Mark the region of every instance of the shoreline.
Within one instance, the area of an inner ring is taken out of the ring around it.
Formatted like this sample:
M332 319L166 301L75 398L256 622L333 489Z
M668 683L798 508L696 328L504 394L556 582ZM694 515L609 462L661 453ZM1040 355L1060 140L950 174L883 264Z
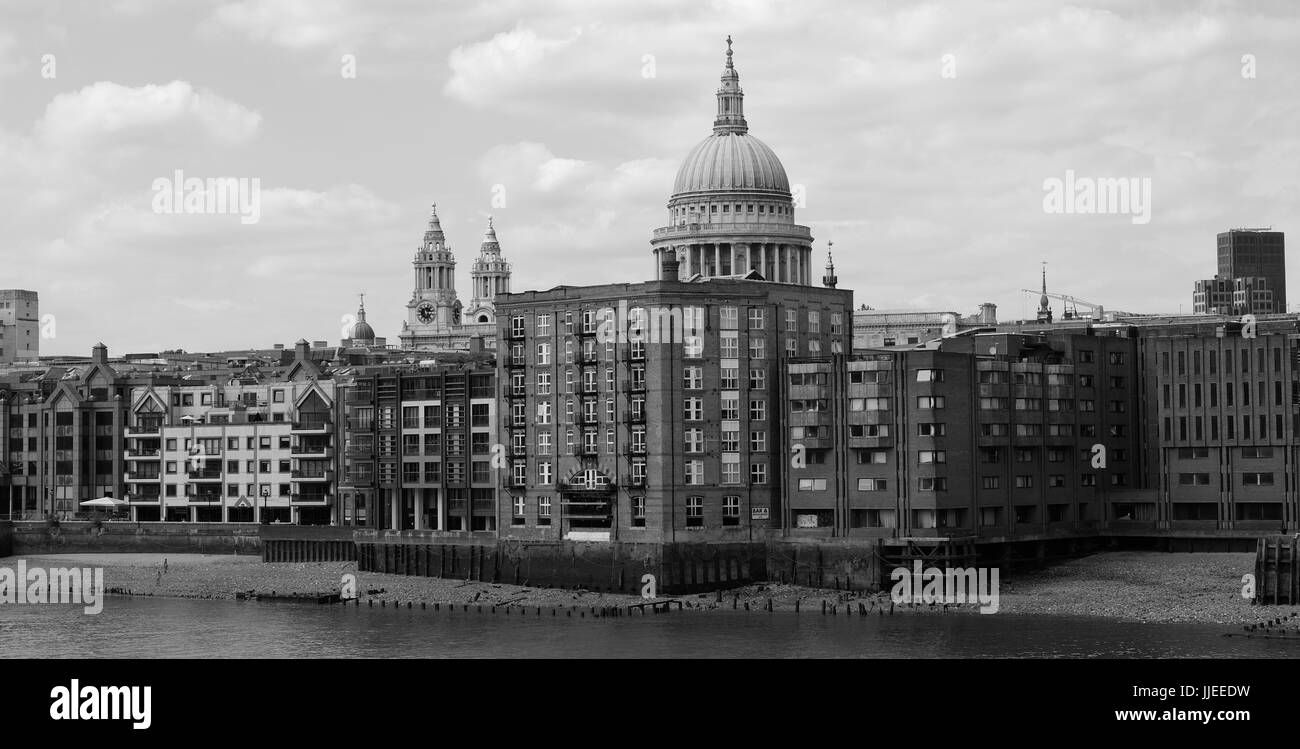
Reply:
M186 554L42 554L23 557L29 566L103 566L105 588L119 595L201 599L235 600L240 594L315 596L339 592L344 575L356 575L357 605L431 607L440 605L583 610L622 608L644 602L641 596L439 578L413 577L357 571L355 562L262 563L260 557ZM1101 552L1000 580L999 613L1102 618L1130 622L1248 625L1291 614L1294 607L1253 606L1241 596L1242 575L1254 572L1254 554L1243 553ZM887 592L851 592L772 583L757 583L718 592L660 596L658 600L679 599L686 611L744 610L820 614L849 615L978 615L978 604L893 606ZM20 557L7 557L0 566L10 565Z

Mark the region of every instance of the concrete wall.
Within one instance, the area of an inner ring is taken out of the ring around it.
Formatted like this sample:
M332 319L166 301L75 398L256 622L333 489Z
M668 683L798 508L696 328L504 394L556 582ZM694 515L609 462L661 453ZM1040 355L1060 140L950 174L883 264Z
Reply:
M21 521L13 524L12 554L23 555L50 553L149 553L258 554L261 550L258 525L248 524L138 523L122 522L65 521L53 526L41 521Z

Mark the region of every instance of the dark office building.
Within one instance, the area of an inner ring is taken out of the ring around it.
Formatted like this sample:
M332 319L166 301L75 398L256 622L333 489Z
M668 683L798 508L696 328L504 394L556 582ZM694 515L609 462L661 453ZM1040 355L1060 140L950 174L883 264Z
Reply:
M1270 311L1278 313L1287 313L1284 232L1261 229L1233 229L1217 235L1218 277L1223 279L1258 278L1266 279L1266 288L1271 291L1273 307Z

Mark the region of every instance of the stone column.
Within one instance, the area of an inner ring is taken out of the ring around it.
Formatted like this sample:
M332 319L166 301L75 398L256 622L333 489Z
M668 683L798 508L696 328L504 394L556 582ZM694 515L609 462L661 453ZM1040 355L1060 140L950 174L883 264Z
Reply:
M713 246L714 266L711 275L715 276L722 275L721 252L721 243L714 243Z
M424 530L424 522L423 522L425 502L425 495L428 489L418 489L413 490L415 506L414 509L414 530Z

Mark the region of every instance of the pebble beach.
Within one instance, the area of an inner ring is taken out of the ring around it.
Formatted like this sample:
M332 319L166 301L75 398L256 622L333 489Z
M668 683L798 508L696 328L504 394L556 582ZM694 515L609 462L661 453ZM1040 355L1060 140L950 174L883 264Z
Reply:
M356 575L359 605L465 605L587 609L624 606L641 602L641 597L583 590L553 589L450 579L411 577L357 571L355 563L262 563L260 557L181 554L68 554L24 557L29 566L103 566L105 584L111 593L167 597L233 599L243 594L310 595L338 593L345 575ZM1244 553L1103 552L1000 579L1000 613L1100 617L1122 621L1187 622L1245 625L1292 613L1288 607L1253 606L1241 596L1242 576L1254 570L1254 554ZM852 614L956 615L977 612L977 606L892 606L887 591L871 594L775 584L755 584L724 592L675 596L687 610L747 609L756 612L790 612ZM10 557L0 562L11 567L18 558Z

